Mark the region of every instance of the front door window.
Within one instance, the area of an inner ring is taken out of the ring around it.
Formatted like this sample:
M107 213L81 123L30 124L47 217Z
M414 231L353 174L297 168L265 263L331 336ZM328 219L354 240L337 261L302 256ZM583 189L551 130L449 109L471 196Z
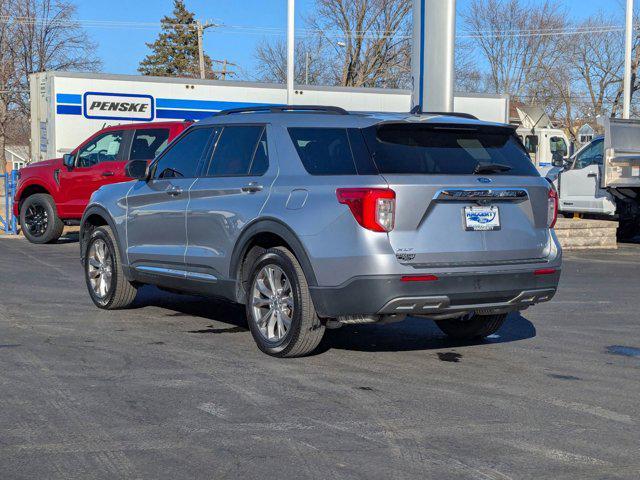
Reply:
M90 167L102 162L112 161L116 161L119 152L123 137L123 131L116 131L103 134L90 141L79 150L76 161L76 167Z

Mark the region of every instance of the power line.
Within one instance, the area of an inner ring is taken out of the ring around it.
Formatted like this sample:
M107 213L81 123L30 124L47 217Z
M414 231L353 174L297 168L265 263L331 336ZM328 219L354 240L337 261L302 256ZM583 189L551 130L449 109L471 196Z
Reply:
M157 29L162 27L187 28L197 29L197 22L187 23L147 22L111 20L93 20L81 19L75 20L63 19L59 20L46 18L0 16L0 23L27 25L42 25L81 26L89 28L138 29ZM613 25L591 26L560 27L533 29L478 30L463 30L457 38L526 37L561 35L581 35L614 33L623 32L626 27L622 25ZM367 38L371 39L388 38L408 39L413 36L377 30L348 32L308 28L302 28L296 32L296 37L310 37L322 34L327 37L340 38ZM217 23L217 33L264 35L283 35L287 32L285 28L275 27L244 25L233 25ZM640 24L635 24L634 29L640 28Z

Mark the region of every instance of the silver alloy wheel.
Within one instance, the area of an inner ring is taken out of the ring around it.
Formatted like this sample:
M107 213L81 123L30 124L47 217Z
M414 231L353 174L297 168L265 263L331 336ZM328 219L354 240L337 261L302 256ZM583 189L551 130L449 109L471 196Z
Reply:
M252 311L252 319L256 324L262 336L270 342L280 341L287 333L291 327L294 311L294 301L291 283L282 269L278 265L270 264L263 267L256 276L253 282L251 291Z
M101 299L105 298L111 290L113 264L111 253L106 243L103 239L97 238L91 245L87 256L89 281L94 294Z

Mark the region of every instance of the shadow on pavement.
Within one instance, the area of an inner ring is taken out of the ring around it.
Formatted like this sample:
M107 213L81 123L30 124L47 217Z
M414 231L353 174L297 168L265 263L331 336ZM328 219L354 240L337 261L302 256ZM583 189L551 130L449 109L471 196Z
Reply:
M167 313L164 317L185 317L189 316L224 322L238 327L247 328L244 306L221 299L208 298L174 293L162 290L153 286L144 286L139 291L134 304L131 308L137 309L152 306L173 310L173 312ZM204 330L191 333L209 333ZM216 330L210 327L206 327L210 330ZM211 331L210 333L219 333L216 331Z
M498 332L485 340L475 341L459 341L450 339L443 334L432 321L415 317L408 317L405 321L394 324L384 325L362 325L346 326L339 329L328 331L323 340L317 353L333 349L374 352L388 351L389 352L439 349L473 345L494 344L505 343L528 339L536 336L536 330L532 323L521 315L517 313L510 315L505 323Z
M79 240L79 232L73 231L75 232L64 232L62 236L54 243L58 244L77 243Z
M451 340L442 333L432 321L409 316L405 321L393 324L381 325L359 325L345 326L337 330L327 330L323 340L315 354L319 354L334 349L374 352L383 351L406 351L439 349L473 345L508 343L536 337L536 330L531 322L519 314L511 314L500 330L494 335L484 340L467 342ZM246 331L247 325L244 307L227 301L194 296L182 295L164 291L154 287L146 286L141 288L133 308L143 308L149 306L155 306L172 310L166 317L177 317L192 316L230 324L230 328L215 328L212 324L201 329L188 331L187 333L233 333Z

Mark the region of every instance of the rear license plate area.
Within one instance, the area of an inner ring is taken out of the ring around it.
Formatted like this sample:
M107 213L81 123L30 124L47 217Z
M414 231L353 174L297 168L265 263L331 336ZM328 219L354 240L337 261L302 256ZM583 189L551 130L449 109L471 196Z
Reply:
M497 206L468 206L464 208L464 215L465 231L492 231L501 229L499 209Z

